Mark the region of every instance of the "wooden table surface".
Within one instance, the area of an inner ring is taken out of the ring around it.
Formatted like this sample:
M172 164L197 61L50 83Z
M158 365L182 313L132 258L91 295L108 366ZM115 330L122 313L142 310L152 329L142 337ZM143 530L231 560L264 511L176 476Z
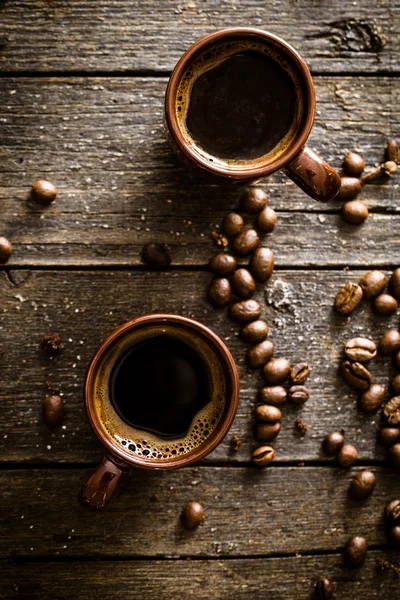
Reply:
M268 469L258 470L249 462L254 448L252 412L261 377L244 366L245 347L225 312L212 309L204 296L210 277L206 264L216 247L209 236L227 212L238 207L238 193L191 179L171 154L163 129L163 97L169 73L184 50L200 36L227 25L258 26L283 37L302 53L313 71L317 94L317 117L309 143L338 169L346 150L359 148L371 168L381 162L387 138L399 135L399 1L257 0L5 0L0 3L0 178L1 234L8 236L15 250L0 278L1 471L2 509L0 598L30 597L57 600L88 599L154 599L297 600L310 598L318 576L330 576L336 583L336 599L400 599L400 579L392 572L376 574L376 559L384 557L399 563L400 553L388 549L382 513L387 501L400 495L400 482L375 439L380 416L359 413L356 395L336 376L344 339L363 334L377 340L389 326L398 326L398 314L388 319L375 317L367 303L346 319L331 309L338 288L376 266L388 272L400 264L400 222L399 179L367 186L361 194L372 214L362 227L355 228L340 220L340 204L318 205L279 173L263 184L279 217L275 232L262 241L276 253L276 269L271 281L257 292L278 355L312 364L311 399L299 410L285 406L281 434L275 444L276 460ZM238 364L242 388L238 415L225 441L197 467L175 472L157 473L137 471L126 480L104 514L89 513L76 502L79 487L103 455L84 414L82 387L87 364L102 338L119 324L138 315L161 311L185 314L206 323L226 341ZM321 441L327 432L342 428L360 452L356 467L344 471L321 453ZM41 405L49 381L63 391L66 407L65 426L51 432L41 421ZM172 267L164 273L150 272L140 262L140 248L149 241L168 243L172 257ZM377 489L366 502L349 501L348 486L353 474L368 464L377 472ZM344 569L341 552L350 535L366 535L370 548L365 565L355 572ZM184 532L178 522L182 506L191 499L204 503L207 519L196 532ZM45 209L29 201L30 186L38 178L50 179L58 188L57 202ZM57 331L65 341L64 351L50 361L38 347L42 336ZM389 361L379 358L372 367L376 381L387 383L391 371ZM294 419L301 414L310 430L303 438L294 429ZM243 441L239 453L229 449L233 434Z

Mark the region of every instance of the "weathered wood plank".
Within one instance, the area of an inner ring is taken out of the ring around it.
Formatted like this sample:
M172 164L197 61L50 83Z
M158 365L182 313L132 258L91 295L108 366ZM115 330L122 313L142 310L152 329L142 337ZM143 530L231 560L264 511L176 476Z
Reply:
M263 384L259 373L247 370L244 361L245 344L238 338L238 327L229 321L226 312L213 310L205 299L205 290L211 276L204 272L173 271L161 273L135 272L12 271L11 276L13 283L4 275L0 279L1 311L0 333L2 350L1 377L2 434L0 440L2 461L95 461L101 457L101 449L90 429L84 412L82 390L87 365L101 339L119 324L138 315L153 312L173 312L193 317L207 324L223 338L231 349L239 367L242 390L239 410L230 434L208 461L249 461L254 448L252 415L257 389ZM375 433L380 416L359 414L356 404L357 395L342 382L337 373L344 340L357 335L371 336L376 342L387 328L398 325L398 315L388 319L375 317L366 302L348 318L341 317L332 308L335 293L344 282L358 279L363 272L283 271L276 272L264 291L261 285L256 297L262 302L264 316L271 326L270 339L275 343L277 356L287 356L293 362L308 360L313 369L309 383L311 398L301 409L287 406L283 410L282 431L275 444L278 461L325 459L320 450L321 439L330 430L345 428L348 441L357 444L361 460L385 457L384 452L375 445ZM60 387L66 402L65 428L51 431L41 423L41 403L46 393L46 380ZM58 331L65 341L65 348L57 358L49 360L38 347L41 336ZM390 360L378 358L370 367L378 382L388 384L391 369ZM308 424L310 432L302 438L294 429L294 420L299 413ZM244 440L239 453L232 453L229 445L232 434Z
M93 70L104 69L130 71L135 69L170 70L184 51L197 39L214 30L229 26L251 26L266 29L286 39L301 52L314 70L337 72L391 70L398 66L398 34L397 5L385 0L370 0L355 5L305 0L301 2L286 0L260 4L254 0L191 2L148 1L144 3L137 0L77 0L66 4L58 1L52 2L20 0L3 2L0 64L3 70ZM386 46L384 36L390 39Z
M398 578L390 571L380 575L376 573L376 562L380 557L398 562L398 554L370 551L362 570L352 571L343 568L341 555L313 556L301 556L284 558L260 559L145 561L75 562L71 563L9 564L3 566L4 575L0 581L0 593L8 599L20 597L36 591L37 597L46 599L55 598L59 600L94 600L100 597L104 600L135 600L139 597L145 597L150 600L200 600L238 598L242 600L289 600L312 597L315 584L320 576L330 576L335 583L336 595L343 600L352 600L356 597L377 600L396 597L398 590Z

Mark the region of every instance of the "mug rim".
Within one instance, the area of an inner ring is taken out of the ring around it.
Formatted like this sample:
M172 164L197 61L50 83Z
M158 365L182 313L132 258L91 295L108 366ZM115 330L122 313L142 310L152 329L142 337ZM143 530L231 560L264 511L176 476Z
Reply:
M120 325L109 334L102 342L92 358L87 371L84 388L86 414L92 428L97 437L114 459L118 459L122 464L152 470L171 470L189 466L205 457L220 443L230 429L238 408L240 383L236 365L230 351L222 340L210 328L191 318L172 314L157 313L138 317ZM221 415L221 421L203 445L186 456L159 462L152 462L142 457L129 454L128 451L114 443L111 437L102 428L94 407L94 384L98 368L106 352L122 337L139 326L150 323L173 323L178 325L183 324L212 342L219 352L229 377L231 386L229 398L227 398L224 410L225 416Z
M247 27L232 27L222 29L208 34L197 41L187 49L176 64L168 82L165 97L165 115L168 128L179 149L189 161L194 162L198 167L215 175L240 181L240 180L264 178L291 163L301 151L307 140L314 122L316 106L316 98L313 80L309 69L304 59L292 46L281 38L271 33L257 28ZM284 52L289 55L304 86L305 92L305 100L307 107L303 112L303 122L292 144L277 158L267 165L232 170L226 167L212 163L193 149L192 145L186 141L179 126L175 111L176 92L183 73L195 55L210 44L220 41L227 37L241 36L261 38L267 40Z

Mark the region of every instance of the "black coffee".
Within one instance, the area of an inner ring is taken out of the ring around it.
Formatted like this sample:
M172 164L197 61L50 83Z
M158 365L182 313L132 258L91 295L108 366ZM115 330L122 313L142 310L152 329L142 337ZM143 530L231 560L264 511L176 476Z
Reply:
M186 127L194 141L212 156L229 160L253 160L267 154L274 149L290 130L294 122L297 96L294 82L288 72L269 56L259 51L249 50L233 54L212 68L200 74L194 83L188 99L189 104L186 115ZM178 105L178 112L183 109Z
M197 413L209 403L210 397L207 370L200 356L187 344L173 337L158 335L140 342L125 350L112 369L110 381L110 396L112 404L121 418L131 426L151 432L160 438L169 439L184 437Z

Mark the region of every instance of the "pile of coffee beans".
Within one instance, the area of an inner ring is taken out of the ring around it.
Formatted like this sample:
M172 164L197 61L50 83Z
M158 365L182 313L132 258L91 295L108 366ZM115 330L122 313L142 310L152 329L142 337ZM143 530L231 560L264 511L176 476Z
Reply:
M385 274L377 270L371 271L362 277L358 283L350 282L346 283L338 292L336 296L334 305L336 310L343 315L349 315L359 304L363 298L372 301L372 308L375 313L380 316L390 316L397 310L400 297L400 268L397 268L390 277L389 282L389 293L384 291L389 278Z
M389 542L395 547L400 548L400 499L394 499L386 506L385 510L385 514L386 528Z

